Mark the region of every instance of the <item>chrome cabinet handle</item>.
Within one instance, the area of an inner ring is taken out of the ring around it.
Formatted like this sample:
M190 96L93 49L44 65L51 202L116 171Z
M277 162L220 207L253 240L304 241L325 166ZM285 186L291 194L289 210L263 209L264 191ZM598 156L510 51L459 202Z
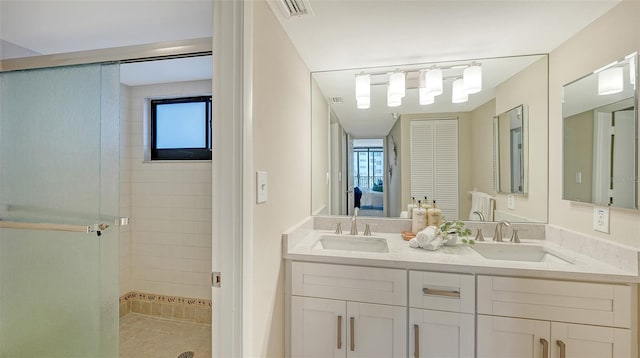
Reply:
M540 343L542 344L543 348L543 358L549 358L549 344L547 340L543 338L540 338Z
M560 358L566 358L566 346L564 342L560 340L557 340L556 343L560 348Z
M340 314L337 318L337 348L338 350L342 349L342 317Z
M354 336L355 336L354 332L355 326L355 319L354 317L350 317L350 349L351 351L355 351L355 340Z
M441 290L431 289L427 287L423 288L423 294L425 295L429 295L442 296L454 298L460 298L460 291L453 290L449 291L445 290Z
M414 358L419 358L420 355L419 350L419 341L420 337L419 330L419 326L418 324L414 324L414 334L415 338L414 345Z

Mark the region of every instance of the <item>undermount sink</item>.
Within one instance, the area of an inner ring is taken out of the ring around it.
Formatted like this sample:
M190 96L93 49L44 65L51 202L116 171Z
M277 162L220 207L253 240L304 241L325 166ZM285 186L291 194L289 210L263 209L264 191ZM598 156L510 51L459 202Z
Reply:
M564 258L557 254L551 252L543 246L537 245L502 243L481 243L475 242L477 243L471 247L482 256L488 259L495 260L522 261L528 262L559 263L572 264L571 260Z
M331 250L354 251L367 252L388 253L389 251L386 239L377 237L341 235L322 235L318 241L321 247L321 248Z

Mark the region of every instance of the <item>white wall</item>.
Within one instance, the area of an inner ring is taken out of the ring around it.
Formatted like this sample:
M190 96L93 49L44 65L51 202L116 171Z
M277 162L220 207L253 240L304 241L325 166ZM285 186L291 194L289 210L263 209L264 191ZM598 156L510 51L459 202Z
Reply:
M471 177L471 187L475 188L479 191L494 195L495 193L493 178L493 118L496 114L495 105L495 99L493 99L471 111L471 166L472 170Z
M610 216L610 234L599 233L592 230L593 205L581 204L562 200L562 161L560 160L562 151L562 86L600 67L640 49L640 1L624 1L550 53L549 63L550 71L549 98L549 152L551 156L549 166L549 223L562 227L640 248L640 215L639 211L612 208Z
M143 162L143 105L146 98L211 94L211 81L188 82L132 87L128 88L129 95L128 115L123 116L121 127L129 131L121 145L122 194L121 201L125 212L127 203L130 208L130 255L129 284L121 283L121 291L135 290L140 292L210 299L211 295L210 281L211 261L211 177L212 173L211 162L206 161L194 162ZM126 275L126 234L121 239L121 277ZM127 177L129 181L129 199L125 194L127 190Z
M329 214L330 204L330 187L327 175L329 171L330 158L329 147L329 124L330 120L329 107L324 95L314 80L311 79L313 102L311 117L312 124L311 135L312 155L311 159L312 171L311 183L313 188L311 193L312 197L311 213L315 214L324 215Z
M496 114L501 114L522 104L526 106L529 120L527 129L529 139L528 154L525 146L525 166L528 162L528 191L527 196L515 195L515 210L506 210L511 214L526 218L532 221L547 222L547 183L548 175L547 154L548 146L546 141L548 129L548 83L546 79L548 71L548 61L545 56L500 85L496 89ZM507 194L497 194L496 209L504 211L507 207ZM562 157L554 155L554 160Z
M255 1L253 18L253 118L254 122L253 159L254 171L261 170L268 172L269 193L267 203L253 205L252 274L251 314L252 328L251 357L284 357L284 268L281 251L282 232L309 215L310 201L311 155L309 142L311 138L310 104L311 98L309 80L311 74L265 1ZM255 191L251 191L254 199L255 204Z

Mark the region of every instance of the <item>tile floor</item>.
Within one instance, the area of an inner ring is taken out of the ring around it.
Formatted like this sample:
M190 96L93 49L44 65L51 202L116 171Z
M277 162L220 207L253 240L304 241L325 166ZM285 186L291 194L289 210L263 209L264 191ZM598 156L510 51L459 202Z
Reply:
M181 352L190 351L195 353L194 358L211 358L211 325L164 319L134 313L130 313L120 318L120 358L177 358Z

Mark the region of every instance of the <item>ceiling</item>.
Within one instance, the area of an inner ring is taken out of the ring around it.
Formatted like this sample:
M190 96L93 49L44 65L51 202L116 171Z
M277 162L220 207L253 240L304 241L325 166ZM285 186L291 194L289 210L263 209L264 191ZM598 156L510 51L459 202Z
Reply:
M548 53L617 4L621 0L501 0L489 1L439 0L310 0L313 16L284 18L277 0L269 0L269 4L304 61L313 72L384 66L397 69L403 64L429 63L520 55ZM212 0L83 0L0 0L0 58L10 58L13 53L20 56L58 53L207 37L212 36ZM321 76L343 78L341 83L332 83L317 76L323 95L350 97L354 71L339 74L326 72ZM468 104L452 108L436 102L431 111L469 110L492 97L492 84L486 81L497 81L501 75L491 73L487 66L483 73L485 79L484 92L472 96ZM391 112L401 113L419 109L390 109L379 105L380 113L372 106L368 117L385 117L380 127L368 126L369 133L354 133L358 137L387 134ZM144 70L142 63L122 79L135 85L170 81L157 76L159 69ZM171 80L179 80L178 71L164 66L160 72L171 76ZM363 121L356 115L343 113L336 108L341 117ZM184 75L196 78L193 68ZM153 74L143 79L142 73ZM404 102L409 103L410 92Z
M548 53L617 4L619 0L571 1L545 0L462 1L404 0L352 0L348 1L310 0L313 16L285 17L277 0L270 0L269 4L302 58L310 68L321 92L330 104L332 97L343 97L343 104L331 104L332 110L345 129L356 138L383 137L391 129L398 114L460 112L472 110L494 97L495 87L533 62L534 58L513 56ZM372 86L371 109L357 110L355 104L354 75L358 73L386 72L404 68L406 64L425 63L443 65L462 60L483 59L483 92L469 96L469 102L462 104L451 104L450 84L443 95L436 97L436 103L428 106L418 106L417 90L408 91L401 107L386 107L385 86Z

